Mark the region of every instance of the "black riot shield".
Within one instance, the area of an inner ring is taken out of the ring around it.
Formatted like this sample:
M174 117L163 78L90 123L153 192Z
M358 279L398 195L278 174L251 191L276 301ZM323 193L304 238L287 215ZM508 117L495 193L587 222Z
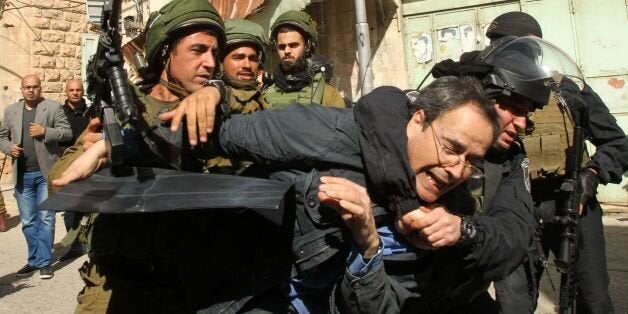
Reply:
M88 178L68 185L37 206L39 210L46 210L107 213L116 214L189 210L194 209L224 209L251 210L270 220L276 224L281 226L284 209L284 198L292 185L271 180L229 175L205 174L155 168L130 167L125 175L113 176L108 168L101 170Z

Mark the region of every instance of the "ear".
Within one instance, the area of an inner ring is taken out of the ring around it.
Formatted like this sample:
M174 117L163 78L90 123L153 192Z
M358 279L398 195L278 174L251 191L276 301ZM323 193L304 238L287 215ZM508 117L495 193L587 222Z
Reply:
M424 124L425 120L425 114L423 110L421 109L419 109L412 114L411 118L411 122L418 124L420 126L422 126Z
M413 113L407 126L407 134L409 138L422 131L423 129L425 119L425 115L423 111L424 110L417 110L417 111Z

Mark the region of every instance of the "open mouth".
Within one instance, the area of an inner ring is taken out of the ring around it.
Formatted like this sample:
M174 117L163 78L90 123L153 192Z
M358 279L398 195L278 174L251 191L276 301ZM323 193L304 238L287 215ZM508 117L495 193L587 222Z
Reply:
M446 186L447 182L439 178L432 173L428 171L427 173L426 171L426 177L429 183L430 183L436 187L436 188L441 189L445 186Z

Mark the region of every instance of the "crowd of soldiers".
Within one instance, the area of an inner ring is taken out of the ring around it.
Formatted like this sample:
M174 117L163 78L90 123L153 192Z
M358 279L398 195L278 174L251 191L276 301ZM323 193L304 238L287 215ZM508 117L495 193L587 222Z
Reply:
M77 313L226 313L534 313L539 282L549 249L557 250L564 227L553 219L561 213L563 195L556 192L566 176L564 162L566 148L573 145L573 117L582 112L586 137L597 147L596 153L579 165L580 203L576 265L577 313L612 313L600 206L595 197L598 183L618 183L628 167L628 140L596 93L586 84L578 67L559 49L543 39L540 26L531 16L520 12L506 13L493 21L486 32L492 43L484 50L462 54L460 61L444 60L433 67L434 82L412 91L389 86L379 87L352 104L343 98L316 61L317 31L311 17L302 11L288 11L274 20L268 42L260 26L248 20L234 19L224 21L207 0L172 1L151 15L146 27L145 54L149 67L133 90L142 120L124 131L126 166L176 169L199 173L229 174L235 185L255 177L287 183L291 187L285 195L279 223L243 205L235 210L174 210L156 213L145 207L133 214L83 213L75 215L69 243L78 238L90 257L79 269L84 285L78 296ZM94 172L108 165L107 141L93 128L88 128L49 171L48 181L53 189L89 181ZM260 76L268 43L276 50L279 60L270 82ZM536 148L555 141L563 159L555 169L542 164L553 153ZM543 123L530 124L544 114L558 116L559 131L545 134ZM560 62L537 58L542 54L558 56ZM496 300L488 294L489 284L495 283Z

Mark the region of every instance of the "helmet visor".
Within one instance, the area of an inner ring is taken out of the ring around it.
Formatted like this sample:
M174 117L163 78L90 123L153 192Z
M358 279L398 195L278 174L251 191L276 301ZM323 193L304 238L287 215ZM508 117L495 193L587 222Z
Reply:
M575 62L567 53L553 44L540 38L532 36L520 37L498 46L486 56L484 62L500 68L505 69L515 74L522 80L544 80L559 84L563 77L567 77L582 89L584 86L584 76Z

